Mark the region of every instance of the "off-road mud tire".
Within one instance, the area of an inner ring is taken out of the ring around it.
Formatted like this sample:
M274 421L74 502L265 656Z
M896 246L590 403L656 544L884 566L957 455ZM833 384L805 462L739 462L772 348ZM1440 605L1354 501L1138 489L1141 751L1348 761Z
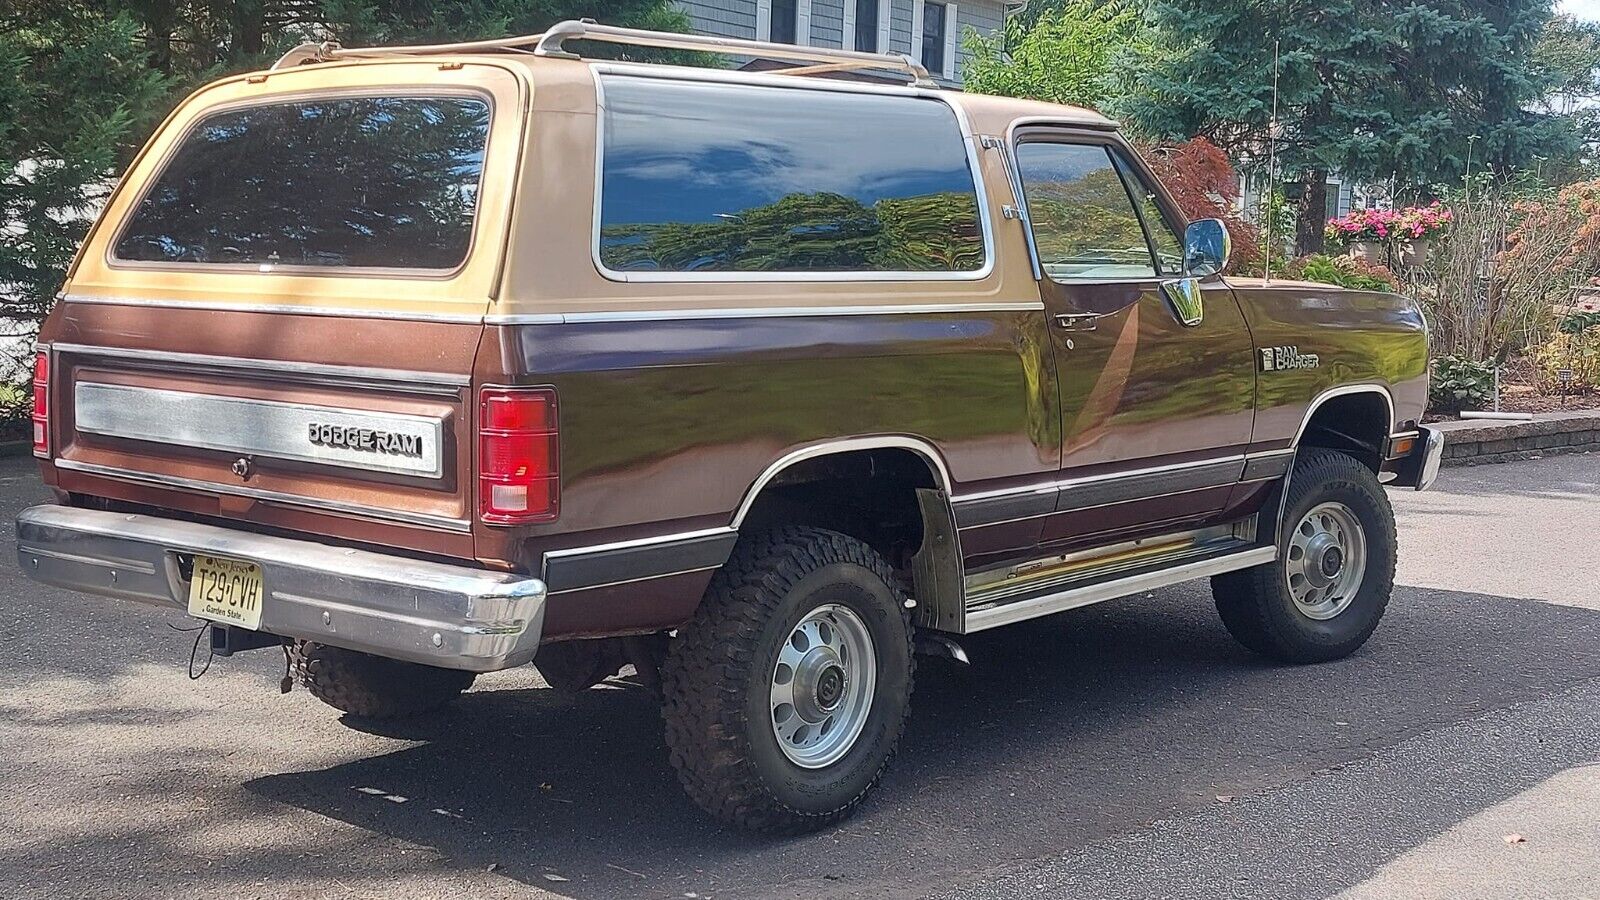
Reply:
M692 621L678 631L662 667L663 713L671 762L689 796L715 818L744 829L766 834L795 834L824 828L849 816L879 781L897 748L909 707L914 669L911 626L903 592L890 565L866 543L839 533L813 527L784 527L742 537L729 562L718 571ZM779 649L800 619L827 602L846 606L864 622L871 635L877 661L876 685L864 728L842 758L821 769L804 769L785 756L774 733L769 691Z
M1373 470L1349 454L1321 448L1300 450L1290 480L1279 544L1279 559L1271 563L1213 577L1212 594L1222 621L1234 638L1248 649L1278 661L1299 664L1323 662L1344 658L1362 646L1376 629L1393 591L1397 540L1393 509ZM1348 607L1330 619L1320 620L1307 616L1297 606L1289 590L1285 569L1288 533L1315 507L1328 501L1345 505L1358 520L1366 542L1366 571Z

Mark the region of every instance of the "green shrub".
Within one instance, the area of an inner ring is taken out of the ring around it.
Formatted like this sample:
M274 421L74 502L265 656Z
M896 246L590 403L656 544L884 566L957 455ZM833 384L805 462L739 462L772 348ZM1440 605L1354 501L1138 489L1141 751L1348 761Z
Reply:
M1429 394L1430 409L1437 412L1458 412L1465 409L1480 409L1493 402L1496 363L1489 361L1474 361L1461 356L1444 355L1436 358L1433 362Z
M1288 275L1297 279L1332 284L1349 289L1392 292L1399 289L1399 279L1385 267L1350 257L1314 254L1291 261L1288 267Z
M1562 319L1555 334L1531 351L1529 355L1535 367L1536 386L1542 393L1585 393L1600 388L1600 313L1572 313ZM1570 380L1563 382L1560 377L1562 370L1572 370Z

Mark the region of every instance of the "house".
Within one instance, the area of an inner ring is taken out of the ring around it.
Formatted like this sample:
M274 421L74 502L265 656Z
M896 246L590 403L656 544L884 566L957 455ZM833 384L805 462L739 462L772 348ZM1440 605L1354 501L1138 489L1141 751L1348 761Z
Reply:
M1019 2L1002 0L679 0L680 6L690 15L694 33L873 52L900 52L920 61L938 80L958 85L965 54L960 39L967 27L988 35L1001 29L1008 9L1021 7Z

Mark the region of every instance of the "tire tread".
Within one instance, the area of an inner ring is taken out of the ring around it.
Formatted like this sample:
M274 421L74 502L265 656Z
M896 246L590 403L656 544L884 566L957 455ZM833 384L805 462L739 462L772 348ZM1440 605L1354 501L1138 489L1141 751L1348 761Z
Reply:
M907 657L913 670L908 674L905 691L909 697L914 664L910 620L896 574L880 555L860 540L815 527L789 526L742 537L731 559L718 572L690 623L680 629L662 669L664 731L672 764L686 792L702 808L719 820L763 834L797 834L825 827L846 818L879 781L893 756L906 719L893 723L889 751L868 783L854 796L835 808L821 813L794 808L770 792L747 751L748 728L742 685L748 684L760 640L786 594L809 572L833 563L852 563L875 573L894 594L903 621Z

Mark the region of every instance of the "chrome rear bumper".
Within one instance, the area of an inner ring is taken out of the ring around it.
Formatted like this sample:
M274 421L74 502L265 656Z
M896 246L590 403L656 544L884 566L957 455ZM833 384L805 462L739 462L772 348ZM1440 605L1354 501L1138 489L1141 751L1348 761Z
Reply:
M462 566L449 565L150 516L45 505L25 509L17 519L18 558L21 571L37 581L86 592L186 610L188 590L184 559L196 552L251 561L261 566L264 590L261 630L275 635L316 641L382 656L436 666L482 672L520 665L533 659L541 634L547 588L539 579Z

